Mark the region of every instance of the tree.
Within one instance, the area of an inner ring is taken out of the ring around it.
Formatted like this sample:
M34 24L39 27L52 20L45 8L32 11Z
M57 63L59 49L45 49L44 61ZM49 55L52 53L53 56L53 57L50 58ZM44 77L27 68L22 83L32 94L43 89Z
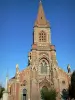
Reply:
M68 90L64 89L63 88L61 97L65 100L69 99L68 98Z
M3 95L3 91L5 90L4 87L3 88L0 84L0 99L1 99Z
M41 99L46 100L56 100L57 93L56 93L55 89L49 89L51 90L46 89L42 89L41 92Z
M71 83L69 87L69 96L72 100L74 98L75 100L75 71L74 71L71 76Z

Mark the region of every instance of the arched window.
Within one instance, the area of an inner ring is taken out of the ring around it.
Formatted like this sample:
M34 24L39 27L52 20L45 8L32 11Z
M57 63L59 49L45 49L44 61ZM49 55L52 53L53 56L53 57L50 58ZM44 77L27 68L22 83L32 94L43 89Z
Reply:
M43 31L39 33L39 42L46 42L46 33Z
M25 89L23 89L23 100L26 100L27 96L27 90Z
M45 60L42 60L40 67L41 67L41 73L47 73L47 62L46 64Z

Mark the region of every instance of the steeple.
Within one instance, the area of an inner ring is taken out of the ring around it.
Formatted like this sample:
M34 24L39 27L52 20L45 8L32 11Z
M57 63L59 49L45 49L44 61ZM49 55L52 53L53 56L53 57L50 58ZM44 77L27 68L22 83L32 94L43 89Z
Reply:
M41 0L39 3L39 7L37 17L36 22L35 20L35 25L33 26L44 27L49 27L49 24L47 20L46 19L45 14L43 8Z

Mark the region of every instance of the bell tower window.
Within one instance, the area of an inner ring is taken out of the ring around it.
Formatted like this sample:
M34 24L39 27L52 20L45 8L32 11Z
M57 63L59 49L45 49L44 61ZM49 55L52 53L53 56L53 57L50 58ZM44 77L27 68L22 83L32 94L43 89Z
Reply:
M46 33L43 31L39 33L39 42L46 42Z

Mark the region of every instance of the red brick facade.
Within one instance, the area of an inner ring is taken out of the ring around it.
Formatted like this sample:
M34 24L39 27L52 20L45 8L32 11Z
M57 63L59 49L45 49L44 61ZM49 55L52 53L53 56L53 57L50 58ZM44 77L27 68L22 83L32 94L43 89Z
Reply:
M40 1L39 7L37 19L36 19L34 27L34 34L33 38L34 41L32 46L32 50L30 51L28 59L29 59L29 64L26 69L22 70L24 71L19 71L19 68L17 64L16 69L16 73L14 78L13 76L13 78L9 80L8 84L9 100L40 100L40 90L44 87L42 86L46 86L49 90L51 88L55 88L56 90L59 94L58 99L60 99L60 94L63 89L67 89L69 85L69 79L70 81L68 74L69 73L64 72L58 65L58 63L56 57L56 51L55 46L51 44L51 35L50 26L48 22L45 17L44 11L42 5L42 4ZM42 33L39 35L40 32L44 32ZM46 36L46 37L43 36L47 35Z

